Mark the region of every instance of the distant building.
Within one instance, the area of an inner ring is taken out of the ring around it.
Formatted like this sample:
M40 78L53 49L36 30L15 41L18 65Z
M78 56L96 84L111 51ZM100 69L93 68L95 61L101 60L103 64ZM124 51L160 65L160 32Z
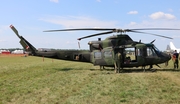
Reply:
M15 50L10 53L14 54L24 54L25 53L24 50Z
M8 50L0 50L0 54L10 54L12 53Z

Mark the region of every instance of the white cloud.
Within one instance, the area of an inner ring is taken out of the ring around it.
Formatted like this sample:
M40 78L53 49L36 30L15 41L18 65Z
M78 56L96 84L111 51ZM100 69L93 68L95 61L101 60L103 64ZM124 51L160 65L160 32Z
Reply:
M131 11L129 12L127 13L129 14L138 14L138 11Z
M53 2L58 3L60 1L58 0L50 0L50 2Z
M82 16L63 16L65 17L61 16L53 16L45 18L40 19L40 20L54 24L62 25L63 27L68 28L72 28L76 27L74 28L81 27L115 27L118 22L114 21L104 21L96 19L90 17Z
M157 12L152 14L149 16L149 17L154 20L163 19L167 20L171 20L176 18L174 15L166 13L161 12Z

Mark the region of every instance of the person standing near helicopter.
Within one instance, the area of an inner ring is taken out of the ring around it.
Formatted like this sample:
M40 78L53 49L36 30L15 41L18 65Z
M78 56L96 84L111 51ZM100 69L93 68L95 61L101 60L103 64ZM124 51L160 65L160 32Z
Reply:
M178 54L176 49L173 54L174 65L174 69L178 68L176 69L178 69L179 65L179 52Z
M114 57L114 59L115 63L114 61L115 69L115 73L119 73L123 71L123 67L124 57L125 53L124 55L124 48L119 49L115 50Z
M120 71L120 69L122 66L121 67L122 63L122 57L121 59L122 55L120 52L118 52L114 54L116 55L114 57L115 63L114 61L115 69L115 73L119 73Z

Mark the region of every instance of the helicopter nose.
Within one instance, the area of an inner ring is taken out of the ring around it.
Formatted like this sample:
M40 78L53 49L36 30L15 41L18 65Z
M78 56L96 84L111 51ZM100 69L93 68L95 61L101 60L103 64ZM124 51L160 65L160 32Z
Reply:
M171 59L171 55L166 53L163 53L163 57L164 56L166 61L169 61Z

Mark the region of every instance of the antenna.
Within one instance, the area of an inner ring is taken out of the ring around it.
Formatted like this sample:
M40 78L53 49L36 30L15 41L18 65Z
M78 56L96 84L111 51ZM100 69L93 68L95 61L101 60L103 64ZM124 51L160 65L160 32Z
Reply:
M78 40L78 44L80 50L80 42Z

